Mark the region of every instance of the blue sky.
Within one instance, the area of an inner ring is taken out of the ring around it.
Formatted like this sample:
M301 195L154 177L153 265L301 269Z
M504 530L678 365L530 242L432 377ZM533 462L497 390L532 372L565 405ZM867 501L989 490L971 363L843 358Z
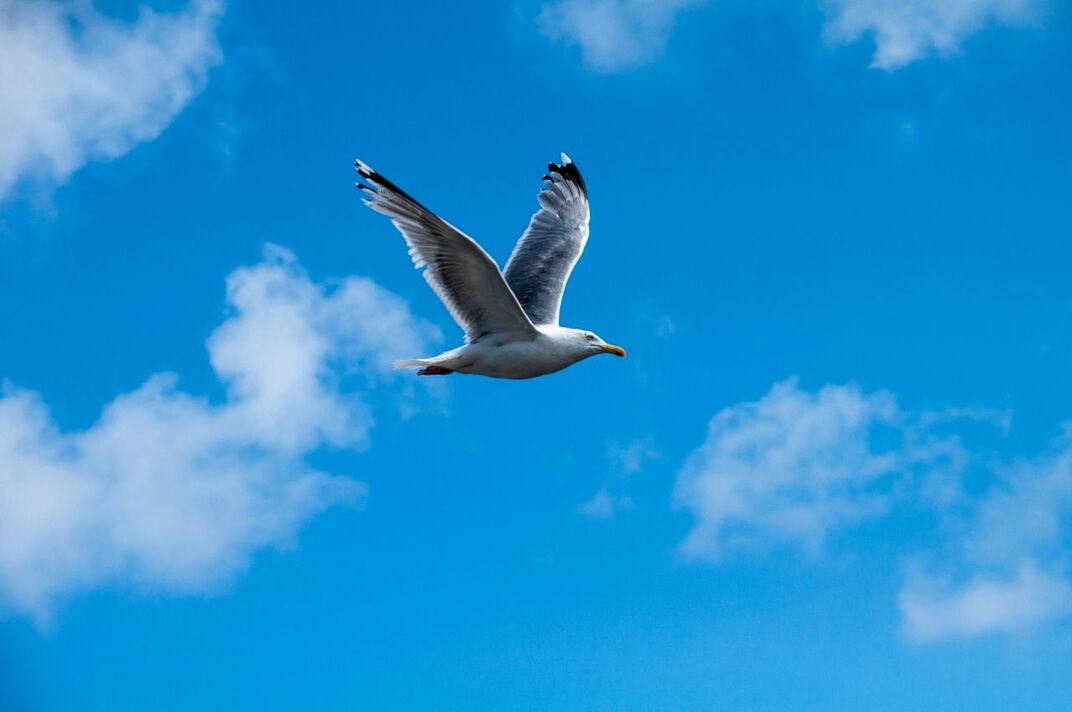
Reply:
M299 10L236 0L68 3L0 2L0 706L3 710L290 708L396 710L1061 709L1072 694L1072 343L1072 173L1072 14L1060 0L772 0L768 2L553 0L509 3L325 4ZM628 359L596 358L542 380L419 379L388 364L457 345L461 334L410 264L399 234L357 199L351 160L360 156L504 260L532 213L545 163L563 150L579 164L591 191L592 237L567 291L562 320L627 347Z

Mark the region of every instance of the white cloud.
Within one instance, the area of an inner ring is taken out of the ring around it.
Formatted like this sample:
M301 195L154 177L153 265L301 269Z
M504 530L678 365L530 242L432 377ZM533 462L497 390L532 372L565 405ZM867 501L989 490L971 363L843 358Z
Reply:
M704 0L556 0L542 6L538 19L538 27L545 37L580 47L584 64L593 71L607 73L637 69L658 58L663 52L680 14L684 10L704 4Z
M1001 467L989 489L970 502L964 515L947 514L947 529L958 532L944 569L962 575L916 575L906 584L900 599L906 637L917 642L1027 629L1051 619L1072 615L1072 583L1063 572L1071 553L1067 548L1072 532L1072 426L1065 426L1068 431L1053 452Z
M728 550L761 546L779 542L796 542L815 553L833 530L886 513L901 478L923 464L936 469L940 461L957 456L956 444L937 441L924 445L916 443L890 393L865 394L853 386L827 386L814 395L799 389L794 379L777 384L758 402L740 404L721 411L710 421L705 443L690 455L679 475L674 494L677 505L690 509L697 521L680 547L685 555L716 557Z
M829 18L824 31L828 40L834 43L850 43L871 36L876 44L871 66L891 70L931 55L945 56L959 52L962 44L970 36L990 26L1024 26L1039 20L1046 0L824 0L821 4Z
M156 138L204 86L208 71L222 59L215 35L221 9L218 0L192 0L183 12L163 15L144 8L133 24L102 16L89 2L60 2L56 0L0 0L0 152L0 199L4 198L21 178L52 184L61 183L89 161L113 159L123 155L139 144Z
M0 603L45 618L60 597L80 589L122 582L179 593L211 590L246 565L256 548L289 541L303 521L331 504L357 501L365 489L357 480L320 473L306 464L305 456L325 446L364 447L373 420L360 395L339 384L350 376L375 381L390 377L390 361L402 353L419 353L431 328L412 319L403 301L366 279L349 278L330 285L313 283L284 249L269 246L263 263L235 271L227 281L227 298L233 312L207 341L212 364L228 392L220 404L179 390L175 374L156 374L133 392L116 397L91 427L77 431L59 430L39 395L6 385L0 395Z
M680 546L686 556L715 558L730 551L796 542L815 552L830 533L882 515L898 504L932 514L936 529L932 551L913 554L914 570L898 595L904 635L913 642L926 643L944 639L1024 631L1072 614L1072 581L1067 574L1072 537L1072 423L1050 452L1006 464L991 454L966 450L955 431L967 425L1008 433L1012 416L1003 410L957 408L913 414L901 410L888 392L865 394L853 386L827 386L816 393L804 392L791 380L776 385L760 400L726 408L712 419L705 442L691 454L679 473L674 495L678 505L690 509L696 522ZM918 563L930 560L927 570Z
M660 453L657 448L653 437L649 436L634 440L623 446L618 443L612 443L609 448L609 457L620 469L623 475L632 475L642 471L647 463L660 458Z
M1002 434L1008 435L1012 429L1013 415L1010 411L991 408L967 407L954 407L936 411L928 411L921 414L919 419L922 426L932 426L961 421L972 421L997 428Z
M629 493L629 480L644 469L649 462L659 459L661 455L657 448L653 437L647 436L624 444L611 442L608 447L608 457L616 469L615 476L589 500L578 509L579 513L590 519L611 520L619 513L633 507L633 501Z
M1072 425L1066 425L1066 433L1053 452L1004 467L998 480L976 508L964 542L966 559L983 564L1005 562L1027 556L1059 553L1061 543L1066 534L1072 534Z
M614 517L617 507L617 503L605 487L595 494L592 499L583 504L578 511L584 516L590 519L610 519Z
M871 37L875 45L872 67L893 70L932 55L947 56L958 53L967 38L990 27L1003 26L1020 27L1036 24L1041 19L1049 0L817 0L827 19L823 31L827 42L837 45L853 43ZM660 59L683 11L707 4L706 0L551 0L543 5L537 19L538 28L546 38L580 47L585 67L599 73L612 73L638 69Z
M996 633L1015 633L1036 627L1050 619L1072 614L1072 584L1062 576L1040 570L1033 561L1025 561L1020 564L1013 575L1008 577L978 575L960 586L952 586L946 580L922 577L915 580L900 593L899 602L905 636L913 642L925 643L952 638L964 638Z

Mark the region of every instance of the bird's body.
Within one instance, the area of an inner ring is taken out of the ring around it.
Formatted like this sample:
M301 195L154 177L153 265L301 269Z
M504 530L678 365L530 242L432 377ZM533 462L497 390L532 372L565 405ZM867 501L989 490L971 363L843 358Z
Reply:
M603 341L592 332L558 326L559 309L566 282L587 241L589 216L587 189L576 166L563 153L561 165L550 164L545 186L539 195L540 209L534 214L503 272L477 243L427 209L362 161L356 161L357 172L372 185L357 185L368 194L365 204L391 218L406 240L416 268L425 268L424 275L466 335L466 344L434 357L397 361L396 368L419 368L419 375L475 374L498 378L525 379L556 372L599 352L625 356L624 350Z
M400 367L418 367L426 370L426 375L438 375L437 370L510 379L527 379L556 372L604 349L591 350L579 344L578 330L551 325L540 325L536 334L504 333L491 334L432 358L401 361L396 364Z

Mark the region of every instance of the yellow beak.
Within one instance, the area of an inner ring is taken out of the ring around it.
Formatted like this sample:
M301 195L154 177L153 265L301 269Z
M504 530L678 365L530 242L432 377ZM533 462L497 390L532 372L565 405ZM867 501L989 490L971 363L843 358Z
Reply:
M626 357L626 351L619 346L609 344L605 344L602 348L602 352L613 354L620 357Z

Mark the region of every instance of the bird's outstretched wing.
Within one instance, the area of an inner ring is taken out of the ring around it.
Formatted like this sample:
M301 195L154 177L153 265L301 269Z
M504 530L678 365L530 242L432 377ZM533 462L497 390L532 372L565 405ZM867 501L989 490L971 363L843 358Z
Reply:
M371 185L357 184L366 193L365 204L388 217L404 236L416 269L425 268L423 275L465 333L466 341L471 342L489 333L537 333L491 257L472 239L437 216L362 161L355 161L359 174Z
M505 280L534 324L558 324L561 302L567 281L588 240L590 215L586 185L576 165L563 152L561 165L549 164L544 187L538 195L540 209L533 215L527 228L517 243L504 271Z

